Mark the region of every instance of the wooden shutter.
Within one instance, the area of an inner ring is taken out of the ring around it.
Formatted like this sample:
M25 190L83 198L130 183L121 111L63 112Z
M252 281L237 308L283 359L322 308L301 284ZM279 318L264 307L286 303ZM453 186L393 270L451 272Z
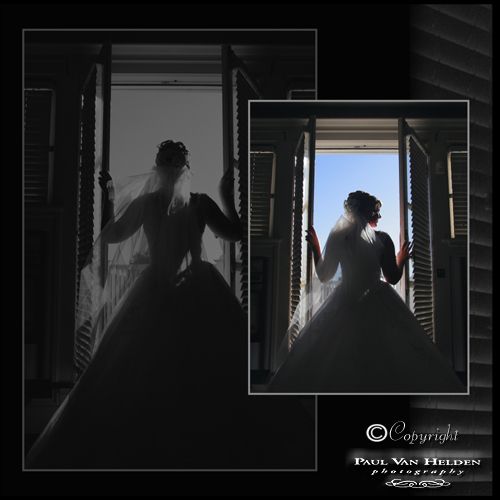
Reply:
M90 73L89 78L82 93L80 141L79 188L77 241L77 288L76 292L77 304L80 308L90 307L90 305L79 301L81 272L93 248L94 236L94 186L96 111L95 113L97 70L95 65ZM90 321L76 332L74 358L77 375L81 375L90 361L92 352L92 340L91 335L92 325ZM80 315L83 311L78 311Z
M251 238L256 237L260 237L267 238L271 237L272 207L273 189L273 177L274 153L270 152L250 152L250 234Z
M238 179L239 197L239 214L243 229L243 237L239 244L239 252L237 259L241 266L239 287L240 291L240 298L243 308L248 312L249 267L248 258L249 254L248 249L248 240L249 218L248 208L249 204L248 165L249 144L248 139L249 132L248 127L249 116L248 111L248 101L252 99L258 99L259 95L249 76L239 67L236 74L236 93L237 115L237 153L239 161Z
M467 237L468 229L468 175L467 171L468 155L466 151L450 151L448 154L448 166L449 186L450 206L451 228L451 237Z
M225 45L222 49L223 75L223 105L224 161L224 169L228 168L233 159L237 159L239 164L237 173L238 195L237 207L244 232L243 238L238 245L239 253L236 257L236 244L228 244L230 255L230 274L231 286L236 293L244 309L248 312L248 236L249 220L248 207L249 203L248 192L249 188L248 181L248 157L249 153L248 132L248 101L259 99L261 94L257 84L253 79L242 61L237 57L229 46ZM236 284L236 270L238 266L240 275L238 284Z
M313 226L314 220L314 202L315 168L316 125L316 116L311 116L308 122L307 129L305 136L305 149L304 153L308 160L307 169L307 176L306 183L304 188L307 194L307 198L305 210L307 211L306 220L303 222L308 226L304 229L309 229ZM310 301L311 297L313 281L313 259L312 250L309 245L306 245L305 259L306 273L306 281L305 288L309 301L306 306L307 308L306 316L307 320L311 319L313 313L312 306ZM304 233L303 238L306 238Z
M48 205L49 180L49 155L53 148L50 143L51 121L53 93L52 89L26 89L24 103L24 202L28 205Z
M459 431L459 439L452 449L436 446L436 454L450 451L448 457L481 459L481 468L468 468L465 477L452 482L449 494L462 496L469 495L492 496L492 235L492 4L438 4L418 5L411 5L410 17L411 29L411 92L410 99L444 100L468 99L470 108L470 143L469 147L470 181L469 279L470 367L470 396L411 397L412 429L419 432L450 424Z
M434 340L433 278L431 252L431 242L429 202L428 156L414 137L409 136L409 160L411 203L411 220L414 246L413 253L413 272L414 290L413 301L414 313L422 326L430 337Z
M312 305L309 301L312 288L313 266L312 251L305 243L305 230L311 227L313 223L314 193L315 147L316 118L312 116L300 136L295 151L295 166L294 187L291 265L291 319L296 316L291 325L290 346L293 342L299 331L312 316ZM300 303L300 311L296 310ZM306 300L301 302L305 296Z
M302 255L303 214L303 197L304 191L303 187L304 181L304 145L305 139L302 133L295 154L294 184L293 203L292 249L291 250L291 291L290 314L290 320L292 320L300 301L301 295ZM294 329L290 334L291 344L299 332L299 325L295 323L290 327Z
M76 312L89 318L75 333L74 360L78 377L86 368L91 358L94 340L92 332L96 330L91 321L90 304L79 300L81 272L88 258L100 259L101 285L104 286L107 270L107 245L102 242L100 248L94 248L94 242L101 228L101 206L102 202L97 181L98 170L109 170L111 79L111 42L106 42L102 47L96 62L91 69L82 91L80 154L79 177L79 199L77 244L78 248L77 265L77 305L81 310ZM95 250L98 255L90 254Z

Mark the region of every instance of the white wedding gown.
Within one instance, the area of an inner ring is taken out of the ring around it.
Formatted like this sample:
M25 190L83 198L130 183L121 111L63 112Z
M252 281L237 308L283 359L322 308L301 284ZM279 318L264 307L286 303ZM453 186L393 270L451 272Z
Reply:
M466 388L421 326L419 322L389 283L382 281L380 259L385 247L382 241L388 234L372 230L365 218L358 214L346 213L331 231L324 254L324 259L316 270L319 275L331 279L340 263L342 270L342 283L330 294L302 329L278 370L267 386L266 391L276 393L448 393L466 392Z

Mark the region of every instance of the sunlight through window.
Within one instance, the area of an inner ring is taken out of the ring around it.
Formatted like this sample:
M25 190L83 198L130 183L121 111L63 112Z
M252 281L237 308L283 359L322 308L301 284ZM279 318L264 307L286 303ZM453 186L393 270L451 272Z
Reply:
M399 248L400 222L399 199L399 167L397 151L393 154L325 154L317 152L315 167L314 216L314 226L323 249L331 229L344 211L343 204L349 193L359 190L365 191L376 196L382 201L381 216L377 229L388 233L394 243L397 252ZM323 285L325 297L340 283L342 272L340 266L332 281Z

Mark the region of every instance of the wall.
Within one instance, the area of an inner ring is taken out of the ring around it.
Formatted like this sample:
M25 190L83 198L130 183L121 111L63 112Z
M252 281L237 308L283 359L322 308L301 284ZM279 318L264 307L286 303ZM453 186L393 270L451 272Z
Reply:
M446 167L448 148L451 144L467 144L467 131L452 130L441 130L437 128L426 131L422 138L427 144L430 151L431 223L433 249L434 289L435 341L437 346L451 364L461 371L465 371L465 367L462 359L465 353L455 352L454 345L462 343L454 341L454 337L467 333L467 328L462 332L454 323L453 318L460 310L461 306L459 302L453 302L459 298L454 296L455 278L459 282L458 271L453 264L453 257L467 257L468 243L461 239L451 239L447 169L443 174L438 173L437 163L442 162Z
M276 272L277 278L274 290L271 325L272 325L272 342L270 355L272 360L280 346L289 324L291 278L290 273L290 258L291 246L294 173L293 169L295 148L300 135L300 128L295 127L278 131L266 132L252 131L251 138L251 146L257 146L270 145L274 146L276 153L276 167L273 232L272 238L279 241ZM259 255L251 243L251 256ZM271 362L271 372L278 368Z

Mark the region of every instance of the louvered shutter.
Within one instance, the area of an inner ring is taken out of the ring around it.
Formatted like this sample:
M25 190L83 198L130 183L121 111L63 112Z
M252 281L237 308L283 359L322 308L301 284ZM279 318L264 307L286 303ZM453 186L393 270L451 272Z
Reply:
M80 119L81 127L80 146L78 232L77 237L78 254L77 265L77 306L81 308L76 314L90 318L75 333L74 359L77 376L81 375L90 361L94 342L93 334L95 325L91 324L90 304L79 300L81 272L88 258L92 257L93 261L100 260L101 286L105 281L107 269L107 245L103 243L97 249L93 244L101 228L101 198L97 180L98 170L109 170L111 79L111 55L112 45L107 41L102 47L96 63L91 68L88 78L83 87ZM100 321L104 321L103 314ZM90 254L95 251L96 255Z
M449 186L451 223L451 237L466 237L468 230L468 181L467 170L468 156L466 151L450 151L448 155L448 164Z
M303 210L303 201L304 191L303 187L304 181L304 145L305 139L302 133L295 155L294 185L293 202L293 215L292 238L291 261L291 295L290 320L292 320L300 301L301 295L302 259ZM294 329L290 336L292 344L299 332L299 326L296 322L290 327Z
M305 225L304 229L309 229L313 226L314 220L314 191L315 169L316 126L316 116L311 116L308 122L307 129L305 136L305 155L307 162L305 171L306 175L304 190L307 198L304 209L305 213L303 225ZM306 244L304 255L305 274L306 278L305 289L308 299L310 301L313 282L313 262L312 249ZM312 304L307 301L306 308L306 319L309 320L313 316ZM302 237L305 239L305 232Z
M274 153L270 152L250 152L250 236L250 238L257 237L269 238L271 234L272 208L273 186L273 173Z
M248 208L249 202L248 193L249 189L248 180L248 157L249 153L248 132L248 101L260 99L261 94L256 83L243 63L234 53L228 45L222 47L223 73L224 138L225 146L224 150L225 168L229 166L233 158L237 159L239 164L237 181L238 187L238 204L237 208L244 232L242 240L238 244L239 255L235 256L236 249L234 244L228 245L230 250L231 284L244 309L248 312L248 237L249 219ZM236 283L236 268L239 268L239 283Z
M97 68L94 66L88 81L82 94L79 179L78 227L77 238L77 288L76 292L77 302L80 308L90 307L90 305L79 301L80 284L81 272L92 250L94 238L94 191L95 143L95 128L96 118L95 109L97 74ZM90 321L76 332L74 358L77 375L82 374L90 361L92 350L91 326Z
M305 243L305 230L311 227L313 223L314 187L316 118L311 116L307 125L301 133L295 151L294 195L293 204L293 216L291 262L291 314L290 319L295 319L290 325L290 347L300 330L312 316L312 305L309 301L312 288L312 251Z
M434 339L433 275L432 268L430 227L428 165L428 158L411 135L408 139L409 145L409 176L411 199L411 219L414 248L413 253L413 305L414 313L422 326L430 337Z
M26 89L24 104L24 202L28 205L48 205L49 181L49 155L52 148L50 141L51 122L53 91L49 89Z
M239 254L237 258L241 266L239 289L240 289L240 299L243 307L247 312L248 308L249 269L248 256L248 240L249 218L248 208L249 204L248 165L249 144L248 137L249 133L248 126L249 117L248 112L248 101L251 100L259 99L259 94L249 76L239 67L236 74L236 94L237 116L237 151L239 162L239 169L238 173L239 179L238 185L239 189L239 214L243 229L243 237L239 244Z
M492 176L492 5L462 4L432 4L428 5L412 5L410 14L411 30L411 98L440 100L455 99L468 99L470 103L470 208L469 253L470 395L460 396L411 397L412 429L435 432L436 426L443 428L450 424L459 431L459 440L452 446L435 446L435 454L452 458L470 458L481 459L482 467L468 468L463 478L453 480L449 493L455 495L469 495L492 496L492 209L491 204Z

